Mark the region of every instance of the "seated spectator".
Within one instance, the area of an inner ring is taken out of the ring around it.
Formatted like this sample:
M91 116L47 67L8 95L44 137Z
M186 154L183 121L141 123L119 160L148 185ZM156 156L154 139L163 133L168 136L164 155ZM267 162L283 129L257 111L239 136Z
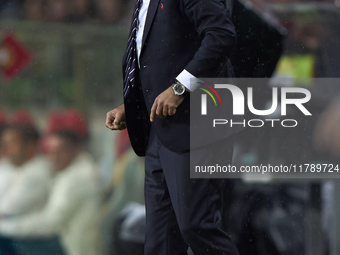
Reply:
M94 237L96 234L96 227L93 220L101 201L99 185L96 167L92 158L84 149L81 137L82 132L86 133L86 129L79 126L79 122L74 121L73 124L65 119L64 128L57 131L48 138L48 157L53 166L54 170L57 174L48 203L42 210L25 216L8 219L0 219L0 234L4 234L8 236L26 238L37 238L48 237L56 234L60 236L63 245L67 255L87 255L100 254ZM75 128L77 129L65 128L65 126Z
M36 211L40 209L46 204L48 197L52 178L50 165L46 159L39 154L39 133L31 118L28 113L22 112L17 112L10 124L3 130L1 137L2 146L5 157L6 157L13 172L12 180L5 193L1 193L0 208L0 216L13 216L22 215Z
M10 122L10 124L6 125L1 133L1 151L6 160L1 160L0 167L0 218L21 216L41 209L46 203L49 193L49 188L51 179L50 164L43 158L39 154L39 133L31 118L28 113L22 112L17 112L14 117ZM17 254L14 247L19 243L14 244L15 241L6 235L1 235L0 242L0 254L12 255Z

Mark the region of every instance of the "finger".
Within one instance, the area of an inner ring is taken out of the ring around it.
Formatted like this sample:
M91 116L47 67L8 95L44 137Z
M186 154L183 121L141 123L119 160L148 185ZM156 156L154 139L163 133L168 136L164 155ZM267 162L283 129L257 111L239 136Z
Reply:
M106 125L107 128L112 129L113 127L113 125L112 125L107 122Z
M164 105L163 107L162 114L165 118L169 113L169 109L168 105Z
M120 130L125 130L123 129L127 128L126 122L122 121L124 122L121 122L120 126Z
M117 125L120 125L125 122L125 113L120 112L116 115L115 122L113 122Z
M121 122L117 124L114 124L113 126L113 130L121 130L125 129L126 125L125 122Z
M156 99L153 104L151 110L150 117L150 121L153 122L156 112L157 106L157 101L156 100L158 99Z
M156 115L157 115L162 118L164 118L163 113L163 104L161 103L159 103L156 110Z
M113 116L109 116L109 113L106 119L106 127L112 130L114 126L113 121L114 123L114 118L111 117Z
M172 116L176 113L176 108L170 108L169 111L169 115Z
M106 118L106 125L107 127L112 126L112 125L114 118L111 113L112 112L108 112Z
M116 116L113 123L115 125L119 125L122 120L122 115L120 114L116 114Z
M114 126L106 126L107 128L111 130L115 130Z

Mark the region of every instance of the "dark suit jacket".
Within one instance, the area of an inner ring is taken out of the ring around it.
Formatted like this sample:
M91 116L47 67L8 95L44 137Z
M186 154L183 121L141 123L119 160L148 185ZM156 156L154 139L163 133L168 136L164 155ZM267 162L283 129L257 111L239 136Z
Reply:
M151 0L147 16L143 37L140 59L140 69L138 73L135 86L124 100L125 106L127 127L132 145L137 155L141 156L145 155L150 127L149 115L153 103L156 97L170 86L178 75L185 69L196 77L221 77L230 76L232 69L229 61L229 57L236 43L236 35L234 27L229 18L225 0ZM175 115L165 119L155 118L153 125L160 140L169 150L180 152L188 150L190 146L190 94L185 96L183 103L178 107ZM123 62L123 71L124 73L126 60L124 55Z

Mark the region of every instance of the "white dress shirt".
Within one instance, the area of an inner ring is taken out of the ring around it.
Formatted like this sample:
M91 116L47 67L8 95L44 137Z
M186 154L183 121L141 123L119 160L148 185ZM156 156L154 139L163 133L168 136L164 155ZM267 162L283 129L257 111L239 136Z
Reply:
M140 55L142 48L142 41L145 24L148 10L150 2L150 0L143 0L143 1L139 14L139 19L136 37L137 52L138 60L138 64L139 62ZM188 90L192 92L193 91L200 85L201 81L186 70L184 69L176 78L179 82L183 84Z

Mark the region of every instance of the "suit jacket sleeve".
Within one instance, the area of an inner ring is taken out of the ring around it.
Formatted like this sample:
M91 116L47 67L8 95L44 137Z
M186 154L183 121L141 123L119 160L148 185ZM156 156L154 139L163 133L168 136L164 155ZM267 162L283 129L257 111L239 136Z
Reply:
M225 0L180 0L182 9L189 20L193 25L198 34L202 39L201 45L191 61L187 65L185 69L190 73L196 77L215 77L221 71L228 59L236 43L236 33L233 25L228 16L228 11L226 5Z

